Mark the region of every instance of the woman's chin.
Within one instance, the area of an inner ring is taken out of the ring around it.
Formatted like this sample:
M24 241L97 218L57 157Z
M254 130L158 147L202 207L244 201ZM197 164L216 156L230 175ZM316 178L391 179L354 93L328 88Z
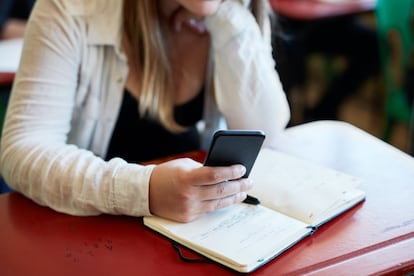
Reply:
M182 5L188 10L193 13L201 17L203 17L211 15L215 13L218 9L222 1L220 0L205 0L191 1L186 0L188 1L183 1Z

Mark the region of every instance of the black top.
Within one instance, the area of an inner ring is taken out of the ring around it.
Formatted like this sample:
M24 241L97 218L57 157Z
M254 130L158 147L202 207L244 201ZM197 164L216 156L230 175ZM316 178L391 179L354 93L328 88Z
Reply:
M165 128L158 122L151 119L147 116L140 118L138 110L138 101L125 89L121 109L109 146L106 159L108 160L114 157L120 157L131 163L137 163L189 151L200 149L200 139L196 124L202 117L204 99L203 92L199 93L195 98L184 104L175 107L174 114L177 123L188 128L186 131L178 133L172 133Z

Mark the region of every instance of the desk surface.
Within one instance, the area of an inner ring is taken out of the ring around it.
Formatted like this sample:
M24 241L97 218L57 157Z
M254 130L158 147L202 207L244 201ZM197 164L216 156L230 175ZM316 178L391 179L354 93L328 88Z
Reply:
M367 193L366 201L323 226L312 236L305 239L279 257L253 273L253 275L311 274L324 275L343 275L344 271L352 275L398 272L398 275L414 270L414 203L414 159L368 134L344 123L325 121L291 127L281 139L279 150L362 178L364 182L362 187ZM181 262L168 240L145 228L140 218L104 215L93 217L78 217L61 214L35 204L17 193L0 195L0 274L5 275L172 275L232 275L232 272L216 264L198 264ZM192 157L199 160L203 158L203 154L192 153ZM186 256L195 256L191 251L185 251Z
M278 14L296 20L311 20L327 18L373 11L375 8L377 0L340 0L336 1L318 0L270 0L270 3L274 11Z

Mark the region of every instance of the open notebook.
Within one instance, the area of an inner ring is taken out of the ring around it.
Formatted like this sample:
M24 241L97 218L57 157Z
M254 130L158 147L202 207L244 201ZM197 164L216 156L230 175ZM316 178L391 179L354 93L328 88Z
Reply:
M223 265L240 272L251 272L276 257L302 239L315 231L318 226L332 219L365 199L365 193L357 188L361 181L355 177L302 160L282 153L267 149L262 149L249 176L255 183L255 187L248 193L260 199L261 205L238 204L210 213L199 219L188 223L179 223L154 216L144 217L144 224L148 227L181 244Z

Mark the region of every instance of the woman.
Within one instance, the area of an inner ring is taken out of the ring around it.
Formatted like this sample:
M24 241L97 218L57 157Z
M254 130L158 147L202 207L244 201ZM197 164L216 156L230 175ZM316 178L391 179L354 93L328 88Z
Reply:
M261 129L268 135L264 145L271 147L277 143L277 137L289 121L289 108L272 60L270 41L270 29L265 0L257 0L250 3L228 0L95 0L91 1L39 0L35 5L27 30L21 63L9 104L1 141L1 172L9 186L39 203L62 212L77 215L91 215L104 213L140 216L153 214L179 221L190 221L206 213L244 200L247 192L253 185L249 179L240 179L245 169L240 165L225 167L204 167L199 163L189 159L178 159L158 165L140 166L136 162L175 153L176 146L182 151L205 148L213 131L219 127L220 119L224 118L229 129ZM169 143L175 144L154 155L150 154ZM161 142L154 140L159 136L163 136Z

